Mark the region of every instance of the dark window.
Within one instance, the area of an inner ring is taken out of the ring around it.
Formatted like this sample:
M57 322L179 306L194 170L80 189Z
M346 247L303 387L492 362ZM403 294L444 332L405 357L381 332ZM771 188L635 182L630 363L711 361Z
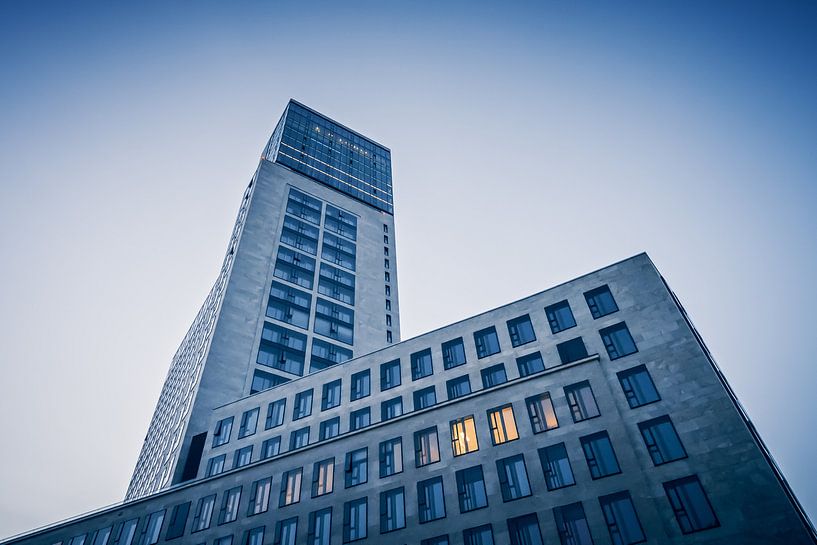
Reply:
M311 495L313 498L332 493L334 486L334 470L335 458L333 457L322 461L316 462L313 466L312 486Z
M295 545L296 541L295 542L297 531L297 517L293 517L285 520L279 520L276 524L273 545Z
M464 469L455 472L457 486L460 512L463 513L486 507L488 504L483 472L481 464Z
M494 365L481 370L481 376L484 388L489 388L507 382L507 377L504 364L500 363L501 364Z
M448 399L454 399L471 393L470 380L468 375L465 375L446 381L446 387Z
M386 309L387 311L391 311L392 307L391 306L391 301L387 299L385 302L386 304Z
M383 391L393 388L401 384L401 379L400 360L398 359L380 365L380 389Z
M436 391L434 386L431 386L418 390L413 393L414 410L420 410L435 405L437 401L436 398Z
M687 454L673 425L669 416L664 415L638 424L641 433L648 451L652 460L655 465L660 465L669 462L681 459L686 458Z
M234 418L235 417L229 417L219 421L216 425L213 435L212 447L216 447L228 443L230 439Z
M379 443L379 476L382 478L399 473L403 472L402 437L397 437Z
M364 447L347 453L345 464L345 487L348 488L368 482L368 448Z
M594 545L587 522L583 506L580 501L569 505L557 507L553 509L554 516L561 545Z
M624 321L612 326L600 330L600 335L611 361L637 352L637 348L627 327Z
M528 397L525 401L529 416L533 433L541 433L558 427L558 422L549 392L545 392L534 396Z
M321 263L319 274L318 287L318 292L323 295L344 303L351 305L355 305L355 275L324 263Z
M349 270L354 271L356 267L356 247L355 243L326 232L324 234L321 252L322 259Z
M567 300L564 300L560 302L545 308L546 313L552 333L554 334L576 326L576 323L570 306Z
M437 426L414 432L415 459L416 467L420 467L441 461L440 456L437 430Z
M494 545L492 526L490 523L476 527L468 528L463 531L463 535L464 545Z
M633 368L622 371L617 373L621 386L630 408L636 408L660 400L660 397L651 378L649 373L644 365L640 365Z
M310 428L311 427L307 426L296 430L291 433L290 437L290 441L289 450L294 450L305 447L309 444Z
M322 340L317 338L313 338L312 345L312 351L310 361L310 371L314 372L345 362L352 358L353 352L350 350Z
M261 459L266 459L279 454L280 452L281 436L277 436L266 440L262 444Z
M600 497L599 502L614 545L631 545L644 542L646 538L637 515L629 492L624 491Z
M568 457L564 443L559 443L548 447L540 448L538 451L545 478L546 485L549 490L554 490L576 484L573 473Z
M421 540L420 545L449 545L448 534L444 535L438 536Z
M300 497L302 485L302 476L303 472L302 467L284 472L282 476L281 487L279 498L279 507L282 507L300 502Z
M251 490L251 494L248 507L247 516L256 515L267 511L269 507L269 499L271 488L272 477L268 477L266 478L257 480L252 483Z
M357 221L357 217L348 212L339 209L327 204L326 211L324 218L324 226L326 230L346 237L352 240L356 240Z
M499 479L503 501L507 502L531 495L531 489L527 474L524 457L521 453L507 458L496 460L497 474Z
M233 469L247 465L251 463L253 446L249 445L236 450L234 454Z
M664 488L682 533L686 534L719 526L719 522L714 512L707 496L697 476L690 476L663 483Z
M257 357L257 363L286 372L298 375L303 375L304 368L306 344L307 340L306 335L272 324L264 322L261 340Z
M237 518L241 494L242 487L240 486L228 490L224 493L218 522L219 525L235 521Z
M304 329L308 328L310 310L312 298L311 294L297 289L279 282L273 281L270 292L266 314L269 317Z
M284 222L280 238L281 242L312 255L317 255L319 229L290 216L285 215Z
M340 429L340 418L341 417L337 416L320 423L319 430L319 440L323 441L339 435Z
M320 214L322 206L321 201L294 189L290 189L290 193L287 202L287 207L286 212L320 226Z
M418 511L420 524L445 517L446 513L444 499L444 494L442 476L417 482Z
M165 516L165 509L151 513L148 517L138 540L139 545L154 545L159 542L160 533ZM87 534L83 534L76 536L69 541L67 545L83 545L87 538Z
M337 380L324 384L322 388L321 410L327 410L339 406L341 402L341 379L337 379Z
M534 513L524 515L512 518L507 520L507 522L511 545L542 545L542 538L537 515Z
M594 319L613 313L618 311L618 307L607 285L605 285L584 293L588 306Z
M265 526L261 526L245 531L244 536L242 540L242 545L263 545L264 542Z
M208 529L210 526L216 499L216 495L214 494L199 499L192 523L191 532L192 533Z
M411 361L411 366L412 380L417 380L424 377L429 376L433 373L432 357L430 348L410 355Z
M478 331L473 334L475 342L478 358L483 358L500 352L500 347L495 327L491 326L491 327Z
M335 303L330 302L321 298L318 298L315 312L314 331L319 334L347 344L353 344L354 332L354 311Z
M546 369L542 358L541 353L537 351L531 354L516 359L520 377L528 376L537 373L542 372Z
M400 396L381 402L381 421L385 421L403 415L402 396Z
M536 337L529 315L525 315L514 319L507 322L508 329L512 344L515 347L535 341Z
M238 436L240 438L250 436L256 433L258 418L260 410L259 407L243 412L240 424Z
M491 436L493 445L497 445L518 439L518 433L513 410L511 403L502 406L490 409L487 412L488 419L491 430Z
M398 529L405 528L406 524L405 513L405 494L404 487L397 488L381 492L380 497L380 530L381 534L393 531Z
M190 501L181 504L175 505L172 509L167 531L165 536L165 540L169 540L181 537L184 533L186 523L189 513L191 505Z
M466 363L466 359L464 345L462 337L446 342L442 344L443 364L445 369L449 369Z
M576 338L557 344L557 348L560 358L562 364L565 364L581 360L588 357L587 350L581 337L576 337Z
M208 477L216 475L222 473L224 470L226 455L222 454L223 455L216 456L209 459L208 462L205 476Z
M354 431L365 427L371 425L371 421L370 408L366 407L350 412L350 431Z
M280 399L268 404L265 425L265 429L269 429L283 425L286 402L286 399Z
M350 400L353 401L369 396L371 392L370 383L370 373L369 369L352 374L351 379L351 383Z
M357 499L344 503L343 540L346 543L366 538L367 536L368 517L367 512L367 497Z
M296 394L294 402L292 421L310 416L312 412L313 390L309 389L310 390L303 391Z
M278 253L273 273L275 277L279 278L310 290L313 289L316 261L305 254L279 246Z
M291 379L289 378L255 369L253 373L253 379L251 385L251 389L250 393L253 394L270 389L271 388L287 382Z
M320 510L309 513L307 541L307 545L330 545L331 537L331 518L332 508L328 507Z
M606 431L602 431L586 436L580 438L580 440L592 478L596 479L611 475L616 474L621 472L612 444Z
M567 386L564 389L574 422L578 422L599 416L600 412L597 405L589 381L585 381Z
M393 342L393 338L392 331L390 331L390 330L386 332L387 342L387 343L391 343Z

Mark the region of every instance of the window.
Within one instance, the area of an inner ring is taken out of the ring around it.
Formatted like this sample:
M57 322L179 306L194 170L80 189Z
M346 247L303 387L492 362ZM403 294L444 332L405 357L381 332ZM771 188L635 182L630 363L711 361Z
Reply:
M264 541L265 528L264 526L260 526L245 532L244 538L242 541L242 545L263 545Z
M321 201L294 189L290 189L287 205L286 212L320 226L320 213L322 206Z
M436 426L414 432L415 457L416 467L420 467L434 463L439 462L440 457L437 430Z
M412 380L417 380L424 377L429 376L433 373L432 357L430 348L410 355L411 363Z
M455 472L457 486L460 512L464 513L488 506L488 504L483 472L481 464L467 468Z
M398 437L384 441L379 444L379 476L382 478L399 473L403 472L402 437Z
M380 365L380 389L383 391L393 388L401 384L401 379L400 360L398 359Z
M349 270L354 271L356 267L356 246L354 243L325 232L324 234L321 255L322 259Z
M390 264L389 259L384 259L384 267L385 269L389 269L390 268ZM387 295L389 295L388 293Z
M537 515L534 513L524 515L512 518L507 520L507 524L510 538L511 545L542 545L542 538Z
M350 412L350 431L354 431L365 427L371 424L370 407L366 407Z
M564 442L547 447L541 448L538 451L547 487L550 491L569 486L574 485L575 481L571 465L569 461Z
M92 539L89 539L89 545L107 545L108 541L111 534L112 527L108 526L95 531L93 535ZM170 537L166 536L166 540L170 540ZM181 532L183 533L184 529L182 528ZM186 513L184 516L187 517Z
M331 537L331 515L332 509L330 507L318 511L310 512L309 517L308 532L306 545L329 545Z
M262 445L261 459L266 459L279 454L280 452L281 437L277 436L272 438L265 440Z
M554 508L553 510L561 545L594 545L587 522L584 510L581 501L571 504Z
M687 454L673 425L669 417L666 415L637 424L641 433L648 451L655 466L681 459L686 458Z
M436 391L434 386L430 386L425 388L418 390L413 393L414 406L414 410L420 410L435 405L437 401L436 398Z
M518 434L513 411L511 403L503 406L498 407L488 410L487 414L491 429L492 445L497 445L518 439Z
M557 349L562 364L565 364L581 360L589 356L581 336L576 338L557 344Z
M339 341L348 344L353 344L354 328L354 311L335 303L330 302L319 297L316 306L314 325L314 331L319 334Z
M307 426L294 431L290 434L290 441L289 450L294 450L305 447L309 444L310 428L311 427Z
M316 260L306 255L288 248L279 246L278 254L276 260L273 275L278 278L307 289L312 290L314 282L314 275Z
M313 466L313 477L311 494L313 498L329 494L333 492L334 476L334 466L335 460L333 456L332 458L317 462Z
M644 365L640 365L617 373L622 389L630 408L636 408L654 402L659 401L660 397L657 391L649 373Z
M343 543L346 543L366 538L368 521L367 512L367 497L361 498L344 503Z
M282 476L281 488L279 498L279 507L282 507L300 502L303 468L298 468L284 472Z
M252 482L251 495L249 501L247 516L255 515L266 512L269 507L269 500L271 489L272 476Z
M616 474L621 472L615 453L607 432L603 431L579 438L580 440L592 478L596 479L611 475Z
M690 476L663 483L666 493L682 533L686 534L719 526L719 523L706 494L697 476Z
M318 291L320 294L349 305L355 305L355 276L352 274L332 266L325 263L321 263L319 274L318 287Z
M320 423L319 430L319 440L323 441L339 435L340 417L334 417Z
M388 330L386 333L387 341L387 343L392 343L393 341L392 331Z
M508 329L512 344L515 347L535 341L536 337L529 315L525 315L514 319L507 322Z
M208 462L205 476L208 477L213 476L219 474L223 472L226 458L226 455L222 454L223 455L216 456L209 459Z
M613 360L638 352L637 348L625 322L620 323L604 328L599 332L610 359Z
M303 375L307 338L304 334L265 322L262 331L262 336L256 360L259 364L297 375Z
M599 416L600 412L596 403L589 381L585 381L571 385L565 386L564 390L571 412L574 422L578 422Z
M250 436L256 433L258 418L260 412L259 408L255 408L244 412L242 416L239 429L238 438Z
M520 377L523 377L545 371L545 366L540 352L537 351L531 354L516 359Z
M165 516L165 510L161 510L150 514L144 527L139 542L140 545L155 545L159 540L159 536ZM85 540L85 536L82 536L83 538L81 542L75 545L82 545Z
M439 476L434 478L421 481L417 483L418 511L420 524L446 517L443 484L442 477Z
M488 388L496 386L505 382L507 382L507 378L505 370L504 364L500 363L501 364L494 365L481 370L481 376L484 388Z
M214 544L215 545L232 545L233 541L233 536L231 535L227 535L225 536L219 537L215 539Z
M576 326L576 323L570 306L567 300L562 301L545 308L546 315L552 332L554 334Z
M491 524L488 524L477 527L464 529L463 534L464 545L494 545L492 526Z
M273 545L296 545L297 523L297 517L293 517L285 520L279 520L276 525L274 540Z
M290 324L303 329L308 328L312 296L308 293L273 280L267 304L266 316L273 319Z
M381 402L381 421L385 421L403 415L402 398L403 397L400 396Z
M322 388L321 410L323 411L331 409L340 405L341 401L341 379L339 379L334 381L324 384Z
M324 227L329 231L346 237L352 240L356 240L357 217L348 212L339 209L327 204L326 211L324 218Z
M449 545L448 535L443 535L439 536L436 536L432 538L429 538L421 540L420 545Z
M646 539L628 491L620 492L600 497L599 502L614 545L630 545L644 542Z
M314 372L345 362L352 358L353 352L350 350L322 340L318 338L313 338L312 345L312 351L310 361L310 372Z
M388 327L392 327L392 318L390 314L386 314L385 319L386 317L386 326Z
M190 501L176 505L172 509L167 531L165 537L166 541L180 537L184 534L186 524L191 505ZM93 544L89 541L89 545L102 545L108 541L98 543L94 540Z
M389 285L386 285L385 288L385 293L386 297L390 297L391 295L391 290Z
M380 530L381 534L400 529L405 528L406 524L405 515L405 496L404 487L397 488L381 492L380 497Z
M224 493L218 523L219 525L235 521L237 518L242 487L240 486L228 490Z
M352 374L351 381L350 400L353 401L369 396L371 392L370 381L370 372L369 369Z
M454 456L458 456L473 452L478 450L478 441L475 426L475 421L473 415L450 421L450 429Z
M468 375L465 375L449 380L446 383L447 394L449 400L464 396L471 393L470 380Z
M312 411L313 389L308 389L310 390L303 391L296 394L294 402L292 421L294 421L311 415Z
M448 341L442 344L443 364L445 369L449 369L466 363L466 359L464 345L462 337Z
M496 460L497 474L499 479L503 501L507 502L531 495L531 489L528 478L523 454L518 455Z
M286 404L286 399L281 399L273 402L269 403L267 410L265 429L269 429L283 425L285 408Z
M495 327L491 326L491 327L478 331L473 334L475 342L478 358L483 358L500 352L500 347Z
M216 425L213 436L212 448L220 446L229 442L234 418L232 416L219 421Z
M266 390L278 385L288 382L289 378L256 369L253 373L253 379L251 385L251 389L250 393L253 394Z
M601 317L618 311L618 307L607 285L583 293L594 320Z
M234 454L233 469L237 468L242 467L251 463L253 446L249 445L236 450Z
M196 532L208 529L210 526L212 514L213 513L216 499L216 495L214 494L201 498L198 502L191 528L191 532Z
M345 469L345 488L356 486L367 482L368 478L368 448L364 447L350 452L346 454Z
M558 422L549 392L545 392L534 396L528 397L525 401L529 416L533 433L541 433L558 427Z
M385 302L386 304L386 309L387 311L391 311L392 307L391 306L391 301L387 299Z

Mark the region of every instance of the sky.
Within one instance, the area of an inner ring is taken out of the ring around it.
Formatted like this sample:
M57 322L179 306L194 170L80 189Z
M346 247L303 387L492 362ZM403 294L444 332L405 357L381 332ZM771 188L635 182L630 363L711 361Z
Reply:
M218 274L244 187L288 98L294 98L388 146L392 149L402 330L405 339L534 293L646 250L680 298L811 518L817 517L815 366L809 353L817 301L817 100L817 4L804 2L501 2L294 2L7 2L0 3L0 410L4 425L0 457L0 537L122 500L173 354Z

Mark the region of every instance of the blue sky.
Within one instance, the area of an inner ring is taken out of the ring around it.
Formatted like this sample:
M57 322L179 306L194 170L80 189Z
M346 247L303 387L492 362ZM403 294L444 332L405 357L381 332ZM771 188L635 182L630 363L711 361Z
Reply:
M293 97L391 147L393 157L403 332L404 339L535 292L642 251L647 251L685 304L747 410L807 509L817 514L812 416L817 411L816 374L809 353L816 305L817 142L817 3L566 3L258 3L168 2L105 4L7 1L0 6L0 251L5 257L0 272L0 406L10 447L0 452L0 536L122 499L170 359L217 274L243 189L288 98Z

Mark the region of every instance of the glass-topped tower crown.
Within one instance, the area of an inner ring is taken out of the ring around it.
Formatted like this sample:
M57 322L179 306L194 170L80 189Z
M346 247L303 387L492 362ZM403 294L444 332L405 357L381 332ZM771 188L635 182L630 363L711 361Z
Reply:
M291 99L275 129L263 156L270 162L277 162L389 214L394 214L393 201L390 150L385 147L301 104Z

